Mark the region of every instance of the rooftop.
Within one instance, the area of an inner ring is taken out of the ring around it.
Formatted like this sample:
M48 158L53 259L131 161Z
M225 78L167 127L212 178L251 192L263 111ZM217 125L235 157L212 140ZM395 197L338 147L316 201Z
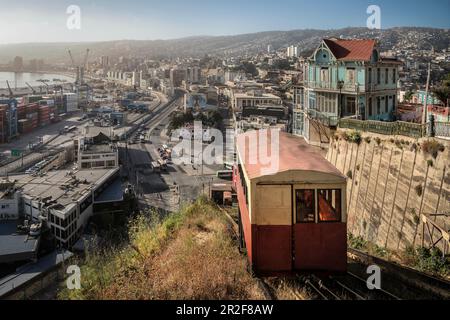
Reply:
M19 288L23 285L37 277L43 273L47 272L60 264L65 260L70 259L73 255L70 251L65 251L61 253L54 252L42 258L36 263L31 263L19 269L14 273L4 278L0 279L0 298L8 295L12 293L15 289Z
M250 179L257 178L271 174L265 174L265 170L271 169L270 166L263 163L263 159L259 159L260 149L262 154L273 159L276 155L271 154L272 150L271 145L273 136L277 131L279 134L279 143L278 166L273 170L269 170L274 174L289 171L313 171L332 175L344 179L346 178L329 162L302 138L283 132L271 129L270 130L250 131L237 136L237 148L245 171ZM260 141L261 137L266 137L266 143ZM251 140L253 144L249 143ZM252 145L256 147L249 147Z
M340 39L323 39L328 48L330 49L337 60L348 61L370 61L373 51L376 46L376 41L369 39L346 40Z
M281 100L281 98L273 94L269 93L260 93L260 94L252 92L247 92L245 93L235 93L234 96L236 98L264 98L277 99Z
M33 258L37 252L39 245L39 238L29 237L29 234L17 234L17 222L8 222L6 223L0 223L0 263L10 263L20 261L25 261L33 259Z
M117 150L114 145L108 144L87 144L86 143L85 148L82 152L84 154L104 153L111 153L116 151Z
M9 180L15 181L15 186L22 188L23 194L32 198L40 198L42 199L51 197L51 200L56 202L61 205L59 211L66 211L71 209L75 202L83 198L88 192L97 187L119 170L120 169L105 169L85 170L75 171L73 175L67 174L72 171L61 170L48 172L44 177L35 177L28 175L15 175L9 176Z

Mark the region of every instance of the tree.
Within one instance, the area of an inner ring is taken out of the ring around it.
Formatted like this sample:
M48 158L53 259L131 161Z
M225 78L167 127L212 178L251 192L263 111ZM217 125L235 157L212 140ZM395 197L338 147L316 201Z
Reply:
M442 85L434 89L433 88L433 92L436 97L443 105L447 107L449 106L450 94L450 74L448 74L446 78L442 81Z
M404 101L410 102L414 94L412 91L408 91L405 95L404 99L406 100Z

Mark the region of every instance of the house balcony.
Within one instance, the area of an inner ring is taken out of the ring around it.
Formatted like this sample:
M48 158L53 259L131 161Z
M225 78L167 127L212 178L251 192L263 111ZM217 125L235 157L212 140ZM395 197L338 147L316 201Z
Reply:
M310 89L314 89L327 91L334 92L338 92L341 90L340 89L337 83L333 82L311 81L307 81L307 85ZM342 93L359 93L367 91L365 87L366 86L353 83L346 83L348 82L344 83L341 89Z

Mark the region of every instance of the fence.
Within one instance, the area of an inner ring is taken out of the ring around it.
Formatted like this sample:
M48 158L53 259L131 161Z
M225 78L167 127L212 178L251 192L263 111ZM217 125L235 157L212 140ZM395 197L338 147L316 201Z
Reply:
M450 123L448 122L436 122L435 125L435 136L438 137L445 137L450 138Z
M394 122L370 121L366 121L351 119L342 119L338 121L340 128L352 129L369 132L387 135L399 135L417 138L421 138L431 134L430 133L434 131L430 129L430 125L425 125L400 121ZM435 123L435 128L436 136L450 137L450 124L446 123Z

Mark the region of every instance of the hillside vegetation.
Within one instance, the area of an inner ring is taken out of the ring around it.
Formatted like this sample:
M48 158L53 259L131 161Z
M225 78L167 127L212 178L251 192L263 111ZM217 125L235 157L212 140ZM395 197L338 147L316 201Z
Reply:
M229 226L226 220L215 206L204 199L200 199L195 203L186 207L180 211L162 219L155 214L141 215L129 224L129 240L127 244L113 250L89 253L81 264L81 290L70 291L63 288L59 295L59 299L92 299L96 300L153 299L182 299L262 299L263 297L255 281L246 270L246 260L239 252L229 232Z

